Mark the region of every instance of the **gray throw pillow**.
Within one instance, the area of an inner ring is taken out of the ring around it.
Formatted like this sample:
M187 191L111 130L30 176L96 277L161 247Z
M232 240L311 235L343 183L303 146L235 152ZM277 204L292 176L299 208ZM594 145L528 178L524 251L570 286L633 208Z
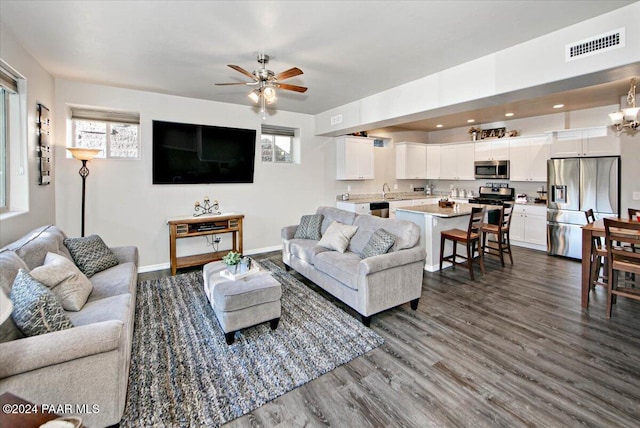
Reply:
M327 229L324 235L317 245L328 249L337 251L344 253L349 245L351 239L358 229L358 226L344 224L334 220Z
M322 236L321 233L321 227L324 216L321 214L315 214L311 215L303 215L298 226L294 235L294 239L301 239L320 240Z
M35 280L25 271L21 269L17 275L10 293L10 298L14 307L12 314L12 318L20 330L27 336L34 336L66 329L74 327L55 296L52 291L42 284Z
M91 277L97 273L119 264L117 257L98 235L91 235L87 237L75 238L68 238L64 239L64 244L68 249L72 256L75 263L78 267L87 277Z
M75 264L66 257L55 253L49 252L46 256L44 264L33 269L30 274L34 279L51 289L60 301L64 309L68 311L79 311L83 306L94 288L92 284L85 274L83 274Z
M361 258L366 258L387 253L392 246L394 245L395 241L395 237L382 229L377 229L372 235L368 242L365 246L362 253Z

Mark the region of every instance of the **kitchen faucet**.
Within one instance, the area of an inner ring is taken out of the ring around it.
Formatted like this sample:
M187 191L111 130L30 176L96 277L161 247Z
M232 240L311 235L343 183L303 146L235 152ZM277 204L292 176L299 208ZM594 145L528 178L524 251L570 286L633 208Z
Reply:
M382 194L383 200L386 196L385 188L386 186L387 191L391 191L391 190L388 184L384 182L382 190Z

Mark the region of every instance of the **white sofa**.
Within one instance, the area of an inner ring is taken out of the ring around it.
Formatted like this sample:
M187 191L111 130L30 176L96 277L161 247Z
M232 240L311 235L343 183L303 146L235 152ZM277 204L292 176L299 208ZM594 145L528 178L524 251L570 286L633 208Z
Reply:
M319 207L316 213L323 215L321 230L323 235L333 221L358 226L357 230L345 252L333 251L317 245L317 240L294 238L298 225L284 227L281 232L283 241L282 256L286 266L292 268L361 314L363 323L368 326L372 315L411 301L411 308L416 310L421 294L425 252L419 245L420 227L406 220L386 219L369 215L361 215L331 207ZM362 259L362 252L373 233L380 228L395 237L395 243L388 253Z

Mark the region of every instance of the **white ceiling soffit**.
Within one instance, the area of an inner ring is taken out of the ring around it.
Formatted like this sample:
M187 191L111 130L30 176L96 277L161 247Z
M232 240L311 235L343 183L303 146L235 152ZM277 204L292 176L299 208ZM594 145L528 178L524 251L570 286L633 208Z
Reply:
M295 65L304 71L303 75L287 80L288 83L310 87L305 94L280 91L276 109L311 114L316 114L489 54L633 3L628 1L357 1L47 1L1 0L0 19L22 45L55 77L251 106L245 86L214 87L215 82L243 81L243 76L229 68L227 64L238 65L250 71L258 67L256 56L261 51L271 56L269 68L278 73Z

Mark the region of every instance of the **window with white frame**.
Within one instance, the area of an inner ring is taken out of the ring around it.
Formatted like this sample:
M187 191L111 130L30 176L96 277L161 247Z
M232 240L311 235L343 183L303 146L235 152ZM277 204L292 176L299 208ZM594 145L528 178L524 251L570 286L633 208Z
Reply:
M17 129L20 125L16 120L19 118L15 114L12 118L11 111L16 109L18 102L18 85L17 81L4 67L0 67L0 212L4 212L9 210L10 200L10 173L10 159L9 155L10 147L10 131L12 127Z
M294 163L294 145L295 129L290 128L262 125L261 134L261 152L262 162L285 163Z
M72 147L102 149L97 158L136 159L140 158L140 149L139 128L140 118L139 113L109 111L85 108L71 107L72 131Z

